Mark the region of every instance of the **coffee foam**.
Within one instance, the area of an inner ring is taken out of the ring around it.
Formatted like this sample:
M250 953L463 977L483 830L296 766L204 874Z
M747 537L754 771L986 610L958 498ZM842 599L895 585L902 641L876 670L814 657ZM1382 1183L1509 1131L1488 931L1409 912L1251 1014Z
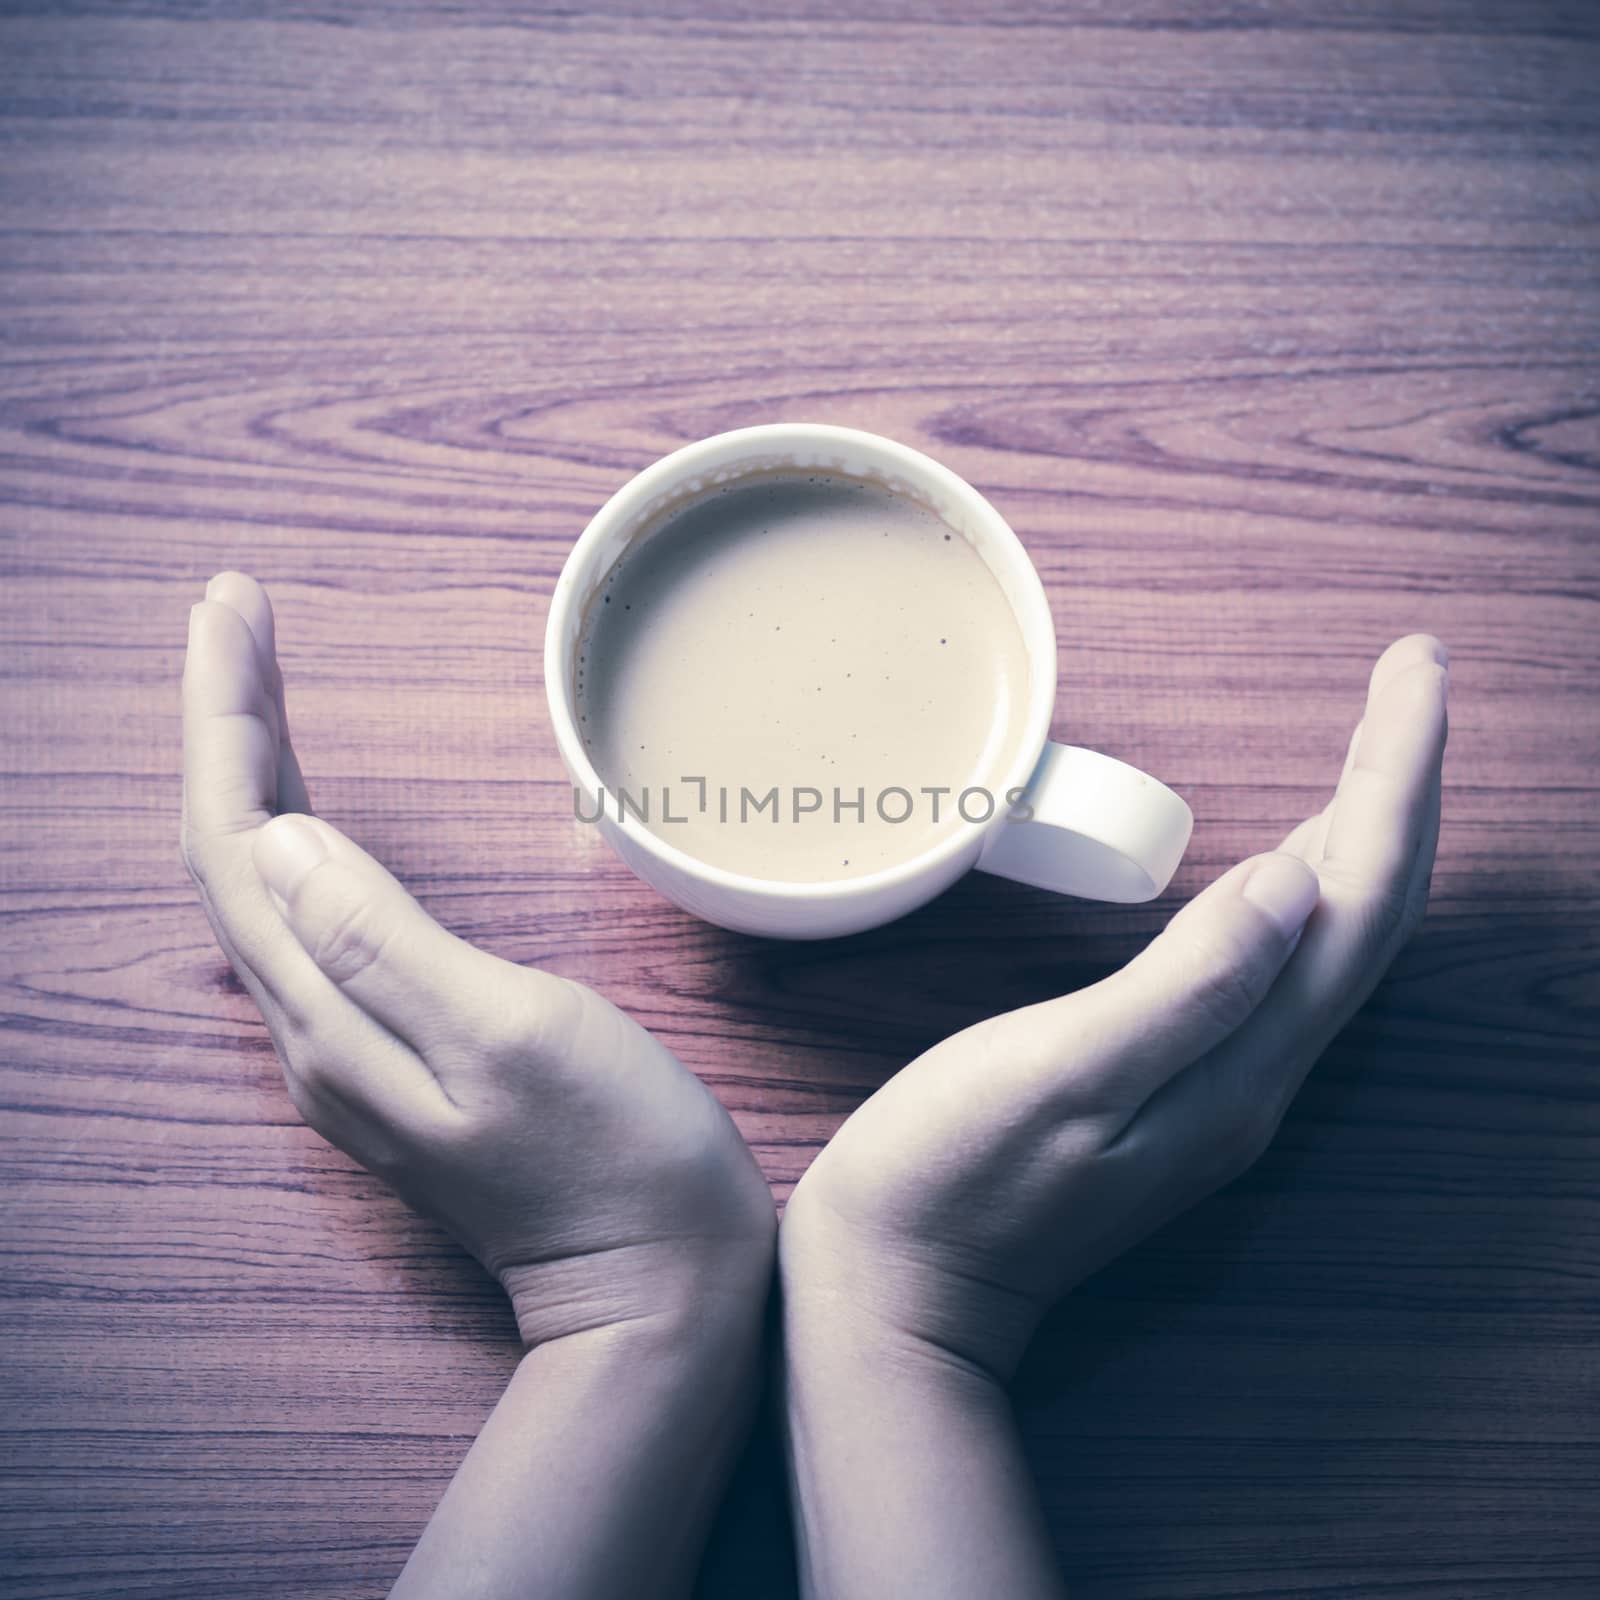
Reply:
M912 486L899 493L892 478L782 462L747 462L674 488L635 518L585 606L573 664L580 738L611 794L645 795L646 825L667 841L717 866L758 877L806 881L858 876L919 854L960 823L953 796L964 787L992 782L1011 760L1028 684L1027 654L1007 597L979 551ZM874 800L887 788L918 800L903 822L874 813ZM739 796L779 790L779 819L748 818ZM800 812L800 790L823 797L820 812ZM928 788L949 790L942 810ZM858 818L849 803L859 794L866 814Z

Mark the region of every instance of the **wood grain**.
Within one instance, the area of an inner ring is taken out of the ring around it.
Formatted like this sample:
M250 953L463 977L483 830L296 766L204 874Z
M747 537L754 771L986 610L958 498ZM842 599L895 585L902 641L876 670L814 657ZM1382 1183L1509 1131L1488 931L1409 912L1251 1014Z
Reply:
M1107 972L1222 865L1272 842L1331 786L1372 656L1397 633L1430 628L1453 650L1452 735L1434 904L1423 933L1323 1063L1259 1169L1085 1286L1048 1325L1018 1390L1029 1445L1078 1600L1573 1597L1600 1594L1600 1053L1600 706L1600 16L1581 0L1158 0L981 6L657 0L590 13L519 3L224 4L7 4L0 19L0 501L5 757L0 873L4 1014L0 1586L9 1598L380 1595L515 1360L511 1319L477 1269L296 1122L256 1015L216 952L177 860L177 682L186 609L215 569L242 566L270 584L312 795L467 938L593 982L666 1038L730 1106L781 1195L860 1097L950 1028ZM978 485L1016 525L1048 581L1062 641L1059 733L1152 769L1191 799L1199 827L1177 884L1157 907L1090 908L976 878L891 929L799 948L723 935L665 906L572 820L543 711L538 644L550 584L584 520L632 472L677 444L731 425L803 417L867 426L928 450ZM794 1588L769 1430L755 1441L706 1566L707 1596L788 1597Z

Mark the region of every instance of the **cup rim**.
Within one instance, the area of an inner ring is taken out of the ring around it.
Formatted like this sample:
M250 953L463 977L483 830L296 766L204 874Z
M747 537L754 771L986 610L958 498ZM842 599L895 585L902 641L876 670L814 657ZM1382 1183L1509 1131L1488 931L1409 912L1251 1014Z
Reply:
M917 449L868 431L829 423L787 422L749 426L717 433L676 448L631 476L600 506L569 551L552 594L544 635L544 677L547 703L560 757L576 787L588 795L610 790L585 753L572 708L571 676L563 643L569 614L582 597L581 577L611 529L677 480L692 474L732 447L803 450L820 446L865 451L914 482L930 483L963 504L988 543L1004 551L1019 576L1027 615L1013 604L1029 665L1029 691L1022 738L1004 771L997 801L1028 783L1047 741L1057 690L1057 658L1054 622L1041 577L1017 534L990 501L956 472ZM775 901L841 904L874 897L935 875L1004 821L1005 808L998 803L991 817L975 823L965 820L920 853L866 875L813 881L769 879L731 871L707 862L668 842L631 814L603 820L665 866L726 893Z

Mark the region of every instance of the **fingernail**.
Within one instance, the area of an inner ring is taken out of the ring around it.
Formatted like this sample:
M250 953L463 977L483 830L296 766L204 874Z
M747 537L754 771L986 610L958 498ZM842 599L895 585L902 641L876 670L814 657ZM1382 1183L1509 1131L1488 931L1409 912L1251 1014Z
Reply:
M1243 896L1265 914L1278 928L1286 940L1296 941L1318 900L1320 888L1316 873L1296 857L1275 853L1263 857L1251 871L1242 889Z
M211 599L215 598L215 591L217 586L220 581L220 574L208 581L205 593L206 599Z
M255 844L253 858L257 869L266 885L282 902L287 903L297 885L309 871L327 857L327 851L324 842L314 825L297 814L283 814L269 821L262 829Z

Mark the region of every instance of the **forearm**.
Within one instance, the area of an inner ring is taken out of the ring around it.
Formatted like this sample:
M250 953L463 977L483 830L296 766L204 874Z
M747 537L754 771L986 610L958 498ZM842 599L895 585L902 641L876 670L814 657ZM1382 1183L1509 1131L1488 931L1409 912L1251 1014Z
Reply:
M804 1290L786 1294L783 1363L787 1452L803 1593L807 1600L877 1600L894 1595L916 1595L921 1600L991 1595L1013 1600L1059 1600L1065 1592L1004 1390L991 1377L966 1364L876 1327L840 1296Z
M686 1593L694 1577L706 1531L752 1415L759 1381L759 1320L712 1327L688 1314L575 1334L537 1347L525 1357L447 1491L391 1594L392 1600L489 1600L536 1595L554 1600L588 1600Z

